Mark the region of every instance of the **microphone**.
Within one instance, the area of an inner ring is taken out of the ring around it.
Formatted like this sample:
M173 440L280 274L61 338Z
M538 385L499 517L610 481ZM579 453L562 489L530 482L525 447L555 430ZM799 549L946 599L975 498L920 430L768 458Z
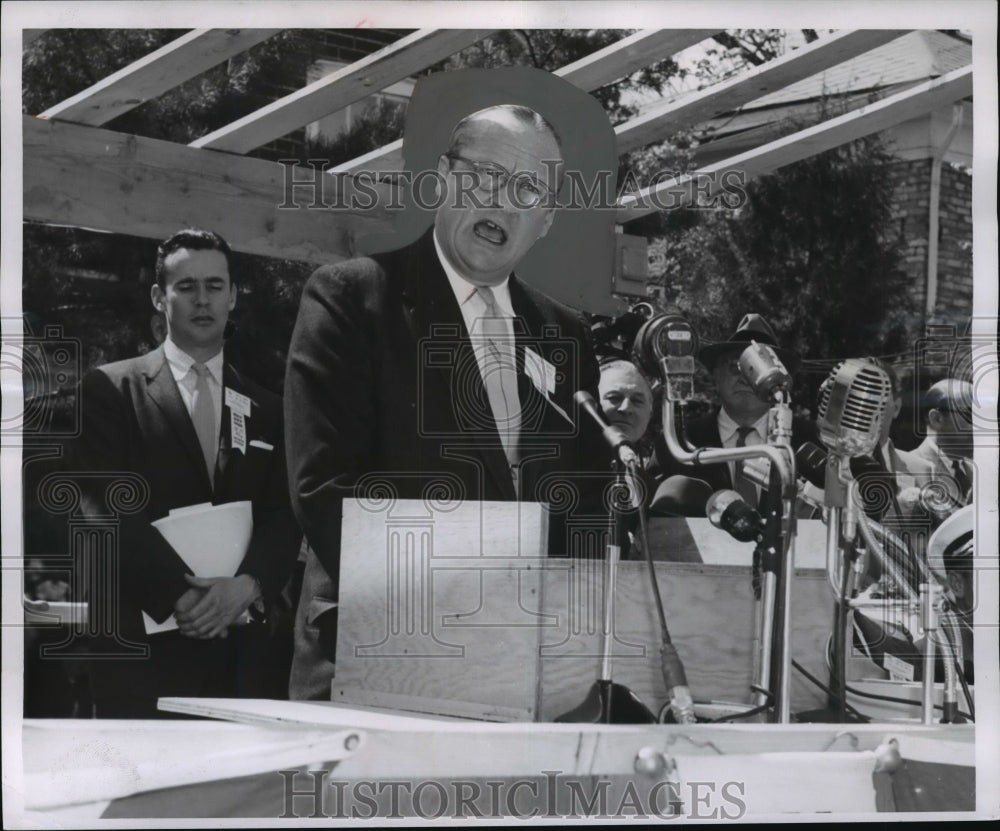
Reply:
M626 435L620 428L609 424L592 396L583 389L574 393L574 400L579 407L584 410L599 427L605 440L616 453L618 459L623 465L639 464L639 458Z
M760 541L764 531L764 524L760 515L745 502L738 492L731 490L719 490L712 494L706 505L705 512L712 525L725 531L740 542Z
M772 347L752 341L750 345L744 350L738 360L741 373L760 399L770 403L778 392L788 392L792 378Z
M668 516L705 517L705 504L712 494L711 486L706 481L682 475L674 475L664 480L657 488L649 507L651 512Z
M671 402L686 401L693 395L693 380L695 369L695 356L698 350L698 338L688 321L679 315L670 313L656 316L646 321L637 332L633 345L633 359L648 375L664 377L667 399Z
M800 475L813 485L819 488L823 488L825 484L825 471L827 463L827 453L813 442L805 442L795 451L796 469Z
M817 422L820 438L832 454L843 457L869 456L878 443L884 412L891 396L891 384L888 376L882 369L865 359L848 359L837 365L822 387Z

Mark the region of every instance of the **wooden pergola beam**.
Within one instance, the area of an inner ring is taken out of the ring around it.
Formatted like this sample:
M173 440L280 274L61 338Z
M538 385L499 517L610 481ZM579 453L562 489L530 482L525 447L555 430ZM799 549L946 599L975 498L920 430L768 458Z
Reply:
M191 142L190 147L224 150L234 153L245 153L364 98L486 37L493 30L419 30L326 77L321 79L205 136Z
M22 120L24 157L23 207L25 220L161 239L188 225L216 230L237 250L258 255L318 262L334 261L354 254L360 237L392 231L392 216L376 206L368 210L331 208L338 196L328 181L324 197L315 200L307 188L300 187L290 198L285 167L273 162L193 148L171 142L128 135L98 128L24 116ZM299 207L278 207L298 202Z
M710 198L738 184L870 134L876 133L972 95L972 67L968 66L843 115L696 171L622 197L615 221L623 223L660 211L692 204L696 196Z
M556 76L561 77L584 90L592 91L625 77L645 67L670 57L706 39L716 33L719 29L679 29L675 30L644 30L627 37L553 72Z
M822 39L732 78L654 109L615 128L619 153L623 153L662 140L673 133L699 123L720 113L730 111L763 96L851 59L906 34L906 30L855 30Z
M636 33L555 71L554 74L587 91L592 91L617 80L656 60L661 60L704 40L719 30L651 30ZM398 140L333 168L330 173L355 173L362 170L372 172L403 169L402 140Z
M107 77L90 87L43 112L39 117L95 126L103 125L145 102L156 97L278 33L281 29L203 29L191 31Z

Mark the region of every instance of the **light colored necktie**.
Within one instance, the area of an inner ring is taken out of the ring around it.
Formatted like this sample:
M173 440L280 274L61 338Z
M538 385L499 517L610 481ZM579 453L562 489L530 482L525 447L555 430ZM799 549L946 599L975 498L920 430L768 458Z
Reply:
M476 291L485 306L485 313L480 322L480 334L485 340L482 365L484 384L504 450L510 464L515 466L519 460L518 444L521 416L517 384L514 344L510 335L506 321L499 309L492 288L479 286Z
M193 424L203 453L210 482L213 482L217 450L217 446L215 437L216 417L208 380L209 373L207 367L201 363L193 363L191 370L197 375L197 382L194 395L191 415Z
M743 460L736 463L736 490L747 503L751 507L756 508L758 501L757 489L755 483L743 474ZM741 426L737 428L737 436L736 447L743 447L747 445L747 437L752 433L756 432L754 427Z

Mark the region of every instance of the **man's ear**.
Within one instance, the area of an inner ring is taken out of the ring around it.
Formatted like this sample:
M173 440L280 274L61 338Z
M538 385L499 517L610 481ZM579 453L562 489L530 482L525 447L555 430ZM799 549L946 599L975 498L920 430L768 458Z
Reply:
M232 312L235 307L237 299L237 290L235 285L230 279L230 299L228 307L228 311Z
M963 599L965 586L964 585L964 581L961 574L953 572L947 572L947 579L948 587L956 599Z
M536 239L540 239L546 235L554 220L555 216L555 208L547 209L542 228Z
M451 169L449 158L443 153L439 158L437 168L438 175L435 179L434 184L435 198L439 200Z
M151 301L155 309L161 313L165 312L165 301L164 292L158 283L153 283L150 290Z
M936 409L932 409L928 411L927 419L929 427L939 432L944 425L944 417L940 410Z

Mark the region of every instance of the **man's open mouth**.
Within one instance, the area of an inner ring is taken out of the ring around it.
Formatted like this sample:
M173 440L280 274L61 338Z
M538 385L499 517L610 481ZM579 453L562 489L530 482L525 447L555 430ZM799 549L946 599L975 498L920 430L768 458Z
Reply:
M473 229L476 236L485 240L495 245L503 245L507 239L507 234L504 229L495 223L489 220L481 220L476 222Z

